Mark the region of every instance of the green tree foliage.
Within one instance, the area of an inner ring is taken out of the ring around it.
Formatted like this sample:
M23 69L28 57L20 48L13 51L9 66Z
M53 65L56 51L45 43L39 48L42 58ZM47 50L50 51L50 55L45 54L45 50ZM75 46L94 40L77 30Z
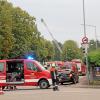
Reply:
M6 58L13 58L17 56L20 56L28 52L35 51L35 53L37 49L35 48L33 48L33 46L35 47L37 46L39 50L39 41L38 41L40 37L40 32L39 32L35 23L36 19L28 14L26 11L24 11L21 9L17 7L16 8L12 6L13 5L5 0L1 0L3 1L0 1L0 45L1 43L0 48L0 57L1 59Z
M52 42L51 42L47 40L42 37L41 36L41 40L40 45L41 43L40 48L40 54L39 52L40 56L42 62L42 60L47 61L48 61L52 59L53 59L54 54L54 50Z
M64 60L68 60L69 61L76 58L81 58L82 54L80 48L79 50L78 46L76 42L72 40L67 40L69 41L65 41L63 45L63 50L62 59Z
M14 42L14 38L12 32L12 4L8 3L5 1L0 1L0 35L2 39L0 41L1 41L1 45L2 45L0 49L1 53L0 54L0 58L8 58L8 56L13 46Z
M27 52L30 52L31 50L32 43L36 37L37 32L37 28L35 24L35 18L30 16L27 12L24 11L19 8L14 8L13 11L12 16L13 24L12 33L14 34L15 40L15 44L12 50L12 54L9 55L13 56L12 55L14 56L21 55Z
M48 52L47 56L47 60L52 60L54 57L54 48L52 42L51 42L47 40L46 39L45 46L45 47Z
M99 66L100 66L100 49L93 51L91 51L88 55L90 65Z
M54 41L52 41L54 48L54 60L58 61L62 60L61 56L62 58L62 55L58 48L57 47L57 46ZM59 43L58 44L62 50L62 44L61 43L57 41L55 41Z

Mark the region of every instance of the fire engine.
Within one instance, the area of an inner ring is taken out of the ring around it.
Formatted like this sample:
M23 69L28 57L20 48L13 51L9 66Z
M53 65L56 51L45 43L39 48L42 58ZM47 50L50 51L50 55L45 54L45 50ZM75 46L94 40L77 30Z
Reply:
M23 59L9 59L7 60L0 60L0 87L4 87L3 88L7 86L18 86L16 85L21 86L38 86L42 89L44 89L49 88L49 87L52 83L51 79L50 72L45 69L39 62L35 60Z
M71 61L74 62L77 64L79 75L86 75L86 65L79 59L75 59Z

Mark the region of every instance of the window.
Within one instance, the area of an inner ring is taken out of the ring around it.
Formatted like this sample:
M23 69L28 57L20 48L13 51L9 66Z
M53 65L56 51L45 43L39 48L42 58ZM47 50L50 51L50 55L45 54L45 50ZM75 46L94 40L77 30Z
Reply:
M4 63L2 62L0 62L0 72L3 72L4 70Z
M27 69L30 70L37 71L37 67L32 63L34 62L27 62Z
M36 61L37 65L43 70L47 70L43 67L43 65L39 63L41 62Z

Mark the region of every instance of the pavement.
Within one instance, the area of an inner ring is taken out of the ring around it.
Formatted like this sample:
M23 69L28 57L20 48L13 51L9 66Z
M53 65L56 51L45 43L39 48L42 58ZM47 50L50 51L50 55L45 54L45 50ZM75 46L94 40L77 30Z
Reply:
M87 79L85 75L84 77L80 78L79 83L75 85L72 85L72 87L81 88L100 88L100 85L90 85L88 80Z

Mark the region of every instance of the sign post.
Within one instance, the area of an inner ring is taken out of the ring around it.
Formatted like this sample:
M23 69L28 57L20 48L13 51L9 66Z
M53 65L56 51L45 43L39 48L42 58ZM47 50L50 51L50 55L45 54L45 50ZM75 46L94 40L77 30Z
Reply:
M88 84L89 86L89 79L90 81L89 76L89 72L88 67L89 69L88 62L88 46L89 48L88 43L88 38L86 36L82 38L82 43L81 44L84 51L84 55L86 62L87 72L86 77L87 75Z

